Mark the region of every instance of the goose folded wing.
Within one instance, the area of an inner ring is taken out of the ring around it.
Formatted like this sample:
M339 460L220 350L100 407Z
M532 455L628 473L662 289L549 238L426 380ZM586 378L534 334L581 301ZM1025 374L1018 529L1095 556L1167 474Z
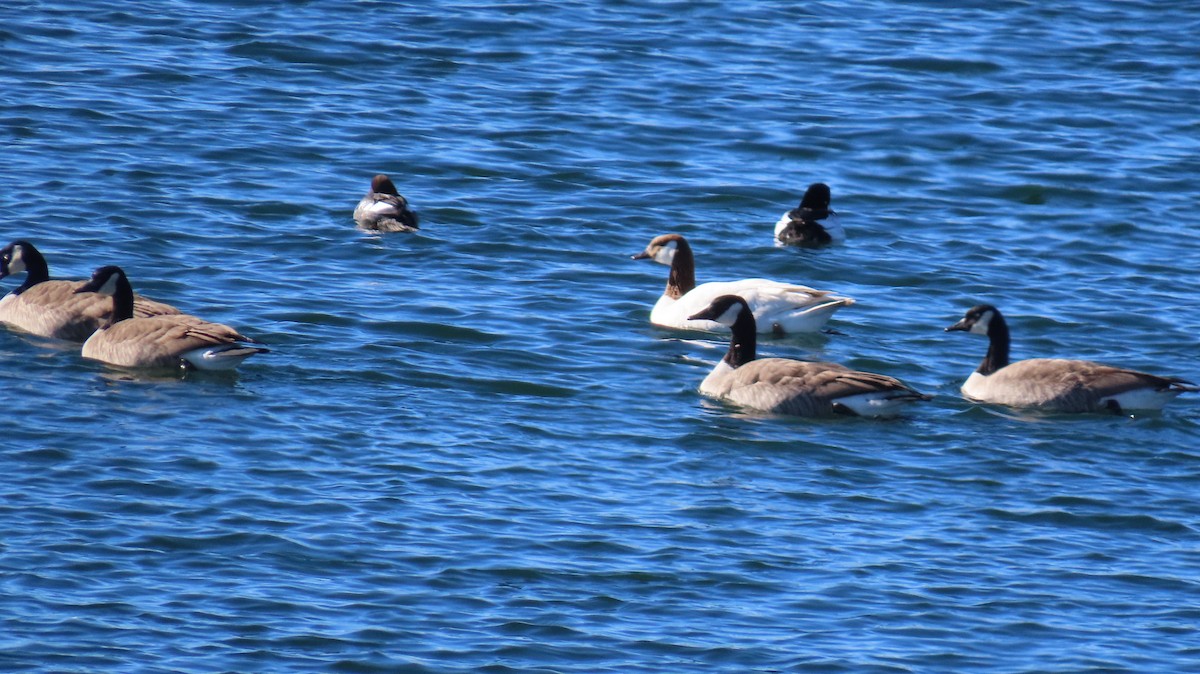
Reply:
M744 297L752 307L794 307L807 306L826 302L833 298L831 291L819 290L801 285L780 283L762 279L749 279L739 283L736 293Z
M177 315L181 313L179 309L171 305L144 297L140 295L135 294L134 303L134 317L146 317L164 315Z
M1026 398L1045 404L1051 403L1071 408L1090 409L1102 399L1140 389L1165 391L1173 388L1187 390L1191 383L1175 377L1164 377L1089 361L1058 359L1031 359L1011 364L995 373L997 384L1003 384Z
M208 345L214 345L234 343L254 343L254 340L239 333L236 329L223 324L201 321L179 325L178 339L196 342L196 347Z

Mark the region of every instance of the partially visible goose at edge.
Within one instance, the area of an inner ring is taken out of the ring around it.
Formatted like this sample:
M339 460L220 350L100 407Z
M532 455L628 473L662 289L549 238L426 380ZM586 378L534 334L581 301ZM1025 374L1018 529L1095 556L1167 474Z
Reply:
M665 234L654 238L642 253L634 255L632 259L649 259L670 267L667 286L651 312L650 322L665 327L713 332L726 330L726 326L711 320L693 320L690 316L704 309L719 295L736 294L745 299L753 312L759 331L778 335L819 331L838 309L853 304L854 300L810 287L757 278L723 282L709 282L697 286L695 279L695 264L692 249L684 237L678 234Z
M1177 377L1164 377L1083 360L1055 359L1030 359L1010 363L1010 333L1003 315L992 305L983 304L970 308L961 320L944 329L948 331L962 331L988 336L989 348L980 365L962 385L962 394L972 401L1056 412L1086 412L1109 411L1121 413L1125 410L1158 410L1181 393L1199 391L1200 387Z
M703 381L699 389L702 394L766 412L812 417L824 417L839 415L883 417L897 415L907 404L932 399L894 378L878 374L852 370L842 365L828 362L812 362L783 358L756 358L756 336L755 319L745 300L735 294L717 297L706 309L691 317L700 320L713 320L732 328L730 346L723 359Z
M808 187L799 205L786 213L775 223L774 234L778 245L795 245L803 247L818 247L846 241L846 233L839 221L837 214L831 207L831 192L829 186L824 183L814 183Z
M246 357L268 351L230 326L211 322L186 314L165 315L137 318L133 317L133 290L123 270L115 265L97 268L89 282L77 289L76 293L95 293L112 296L111 322L98 330L82 345L82 356L120 367L153 369L190 368L205 370L228 370L236 368Z
M25 332L44 337L80 342L85 340L105 323L112 309L112 299L97 295L82 295L74 293L86 281L50 280L48 265L43 255L29 241L17 240L0 249L0 279L16 273L26 272L25 281L0 299L0 321ZM133 311L139 317L181 313L175 307L135 295Z
M406 199L399 194L393 182L387 175L379 174L373 177L370 189L357 205L354 212L354 219L359 226L365 229L387 232L404 232L418 230L418 217L408 206Z

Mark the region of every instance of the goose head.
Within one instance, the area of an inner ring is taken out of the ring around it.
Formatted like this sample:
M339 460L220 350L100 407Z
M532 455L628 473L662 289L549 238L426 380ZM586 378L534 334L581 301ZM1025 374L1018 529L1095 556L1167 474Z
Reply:
M977 369L978 373L987 376L1009 365L1010 349L1010 333L1003 315L993 305L981 304L969 309L961 320L945 329L945 331L962 331L986 336L990 342L987 353Z
M689 320L712 320L731 328L740 319L744 320L743 313L753 318L753 315L745 299L737 295L724 295L716 298L703 310L689 317Z
M689 317L689 320L712 320L729 327L731 331L731 338L729 348L723 360L730 367L735 369L754 360L756 356L756 322L753 313L745 299L738 295L730 294L717 297L703 310Z
M30 255L40 255L30 243L22 240L17 240L0 249L0 279L16 273L27 271L26 257Z
M120 267L111 265L98 268L94 271L90 280L75 290L75 294L90 292L111 296L115 296L122 285L129 285L128 279Z
M686 242L680 234L666 234L655 237L642 252L631 256L634 260L649 259L664 265L671 266L675 258L677 250L681 247L681 243L686 247Z
M943 331L960 331L989 336L994 320L1001 318L996 322L1000 324L1003 320L998 311L993 305L981 304L969 309L961 320L950 326L946 327Z
M97 268L93 273L91 279L76 289L75 294L91 292L113 297L113 307L110 325L134 317L134 295L132 287L125 274L120 267L110 265Z

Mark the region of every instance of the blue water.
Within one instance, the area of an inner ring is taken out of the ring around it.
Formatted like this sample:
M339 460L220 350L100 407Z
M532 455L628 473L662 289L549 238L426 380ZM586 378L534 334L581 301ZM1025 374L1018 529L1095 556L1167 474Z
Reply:
M34 240L60 278L83 278L98 264L121 263L140 292L237 327L272 347L233 376L133 377L81 359L76 347L0 331L0 378L5 405L0 491L0 671L111 672L1160 672L1200 670L1200 398L1183 397L1159 415L1056 417L1021 415L966 404L957 389L987 348L981 337L941 331L978 301L1000 305L1014 330L1014 356L1086 357L1196 379L1200 289L1196 186L1200 177L1200 13L1192 2L780 2L611 0L594 2L128 2L7 0L0 8L0 197L5 240ZM937 398L898 421L812 421L748 414L700 398L695 388L725 348L721 338L656 330L647 321L667 269L628 259L655 235L675 231L692 241L701 281L761 275L836 290L859 300L829 323L833 333L764 342L760 354L832 360L900 377ZM815 181L829 182L849 242L820 251L774 248L770 225ZM420 234L375 236L354 229L350 212L376 172L389 173L423 219Z

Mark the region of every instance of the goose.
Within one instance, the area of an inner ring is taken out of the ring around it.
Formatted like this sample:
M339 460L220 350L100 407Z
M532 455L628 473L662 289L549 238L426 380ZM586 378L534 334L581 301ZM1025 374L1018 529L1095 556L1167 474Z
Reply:
M817 247L845 241L846 235L835 212L830 208L831 194L828 184L818 182L809 186L800 203L797 207L785 213L775 224L774 232L777 243L781 245L796 245L804 247Z
M855 300L805 286L757 278L723 282L712 282L696 285L694 257L690 246L684 237L678 234L665 234L653 238L643 252L634 255L632 259L649 259L670 267L667 285L651 312L650 321L656 325L673 328L717 332L728 330L725 326L713 320L693 320L691 316L707 307L716 297L728 294L739 294L750 304L761 332L779 335L819 331L838 309L853 304Z
M96 293L112 297L111 321L91 335L83 344L82 356L116 366L130 368L162 369L182 367L204 370L230 370L236 368L247 357L268 351L231 327L184 314L163 315L138 318L133 316L133 291L124 271L118 266L104 266L95 270L90 281L74 291L79 294Z
M961 389L965 397L972 401L1056 412L1084 412L1136 410L1157 410L1181 393L1199 391L1200 387L1176 377L1165 377L1083 360L1036 358L1009 363L1010 333L1003 315L993 305L983 304L969 309L962 319L944 331L961 331L988 336L989 348L978 368L967 379Z
M112 299L96 295L79 295L74 292L86 281L50 280L47 262L41 252L29 241L17 240L0 249L0 279L25 271L25 281L0 299L0 322L37 336L70 341L83 342L105 322L112 309ZM139 317L181 313L175 307L135 295L134 315Z
M826 417L838 414L879 417L896 415L908 404L932 399L894 378L878 374L853 370L836 363L803 361L785 358L756 358L756 335L755 318L746 300L737 295L723 295L713 300L708 307L692 316L695 320L713 320L730 327L732 334L729 348L724 357L700 385L700 392L709 397L727 400L742 406L775 413L812 417Z
M364 229L388 232L405 232L418 230L418 217L408 206L406 199L399 194L393 182L387 175L379 174L373 177L370 189L357 205L353 217L357 224Z

